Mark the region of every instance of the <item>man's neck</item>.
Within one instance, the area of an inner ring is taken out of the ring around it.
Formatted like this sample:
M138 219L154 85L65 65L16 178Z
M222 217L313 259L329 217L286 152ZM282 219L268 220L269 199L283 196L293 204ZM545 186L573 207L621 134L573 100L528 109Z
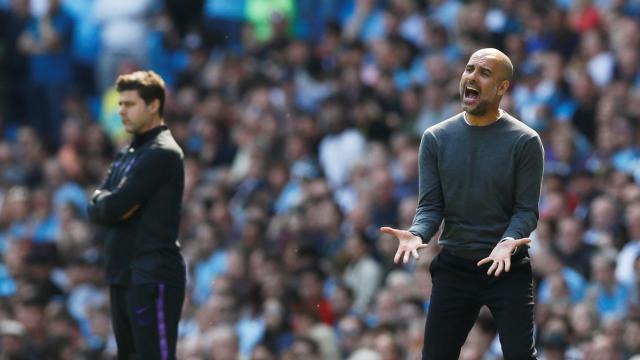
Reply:
M493 111L488 111L482 115L474 115L469 113L465 111L464 114L464 118L467 123L472 126L487 126L495 122L500 118L501 118L503 114L503 110L498 108Z
M156 118L158 119L154 119L151 123L149 123L147 127L142 129L141 130L137 135L141 135L159 127L165 124L162 118Z

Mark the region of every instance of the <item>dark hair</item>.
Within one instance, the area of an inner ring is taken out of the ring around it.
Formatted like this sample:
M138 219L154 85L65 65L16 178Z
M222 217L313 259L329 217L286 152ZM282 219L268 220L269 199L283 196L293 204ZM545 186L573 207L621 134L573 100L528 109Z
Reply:
M153 71L137 71L129 74L120 75L116 81L116 90L119 92L130 90L135 90L144 101L147 104L156 99L160 100L160 105L158 111L160 117L163 117L163 113L165 98L165 84L163 79L158 74Z

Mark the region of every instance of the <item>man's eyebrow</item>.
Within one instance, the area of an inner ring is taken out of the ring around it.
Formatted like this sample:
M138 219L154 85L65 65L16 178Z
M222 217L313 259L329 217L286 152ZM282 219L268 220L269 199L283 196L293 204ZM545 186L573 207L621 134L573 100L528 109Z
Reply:
M490 74L494 72L490 69L490 68L482 66L478 66L479 67L481 71L490 73ZM476 66L475 64L467 64L465 67L465 69L475 68Z

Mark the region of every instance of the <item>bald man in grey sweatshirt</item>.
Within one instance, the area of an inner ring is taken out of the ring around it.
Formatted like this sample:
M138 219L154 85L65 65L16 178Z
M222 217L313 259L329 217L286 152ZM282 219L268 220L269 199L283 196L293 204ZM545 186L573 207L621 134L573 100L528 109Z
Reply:
M533 331L533 285L528 253L529 235L536 228L543 169L543 147L538 134L521 122L499 108L500 101L509 86L513 73L513 67L508 57L497 49L480 49L471 56L461 77L460 86L463 112L427 129L422 137L419 153L419 171L420 179L419 202L412 226L407 231L385 227L381 231L395 236L400 242L394 261L407 263L411 256L418 258L418 253L443 225L439 243L443 249L432 262L430 268L433 285L426 325L423 359L457 360L460 350L483 305L488 306L495 319L505 360L536 359Z

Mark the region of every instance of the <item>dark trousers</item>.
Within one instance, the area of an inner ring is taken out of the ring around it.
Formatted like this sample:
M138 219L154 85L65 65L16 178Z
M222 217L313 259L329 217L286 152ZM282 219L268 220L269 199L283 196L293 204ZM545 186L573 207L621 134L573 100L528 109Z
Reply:
M521 249L513 257L510 272L501 274L498 278L486 274L489 264L480 267L476 265L479 259L466 259L455 256L444 249L432 262L430 268L433 283L431 299L426 323L423 353L423 359L432 360L457 360L462 346L479 313L480 308L485 305L489 308L495 320L505 360L515 360L536 359L533 329L534 325L534 310L532 272L526 249Z
M117 344L119 360L129 359L144 360L142 359L164 360L175 359L178 328L185 292L184 287L176 287L160 283L154 284L120 286L112 285L110 289L111 311L112 324Z

